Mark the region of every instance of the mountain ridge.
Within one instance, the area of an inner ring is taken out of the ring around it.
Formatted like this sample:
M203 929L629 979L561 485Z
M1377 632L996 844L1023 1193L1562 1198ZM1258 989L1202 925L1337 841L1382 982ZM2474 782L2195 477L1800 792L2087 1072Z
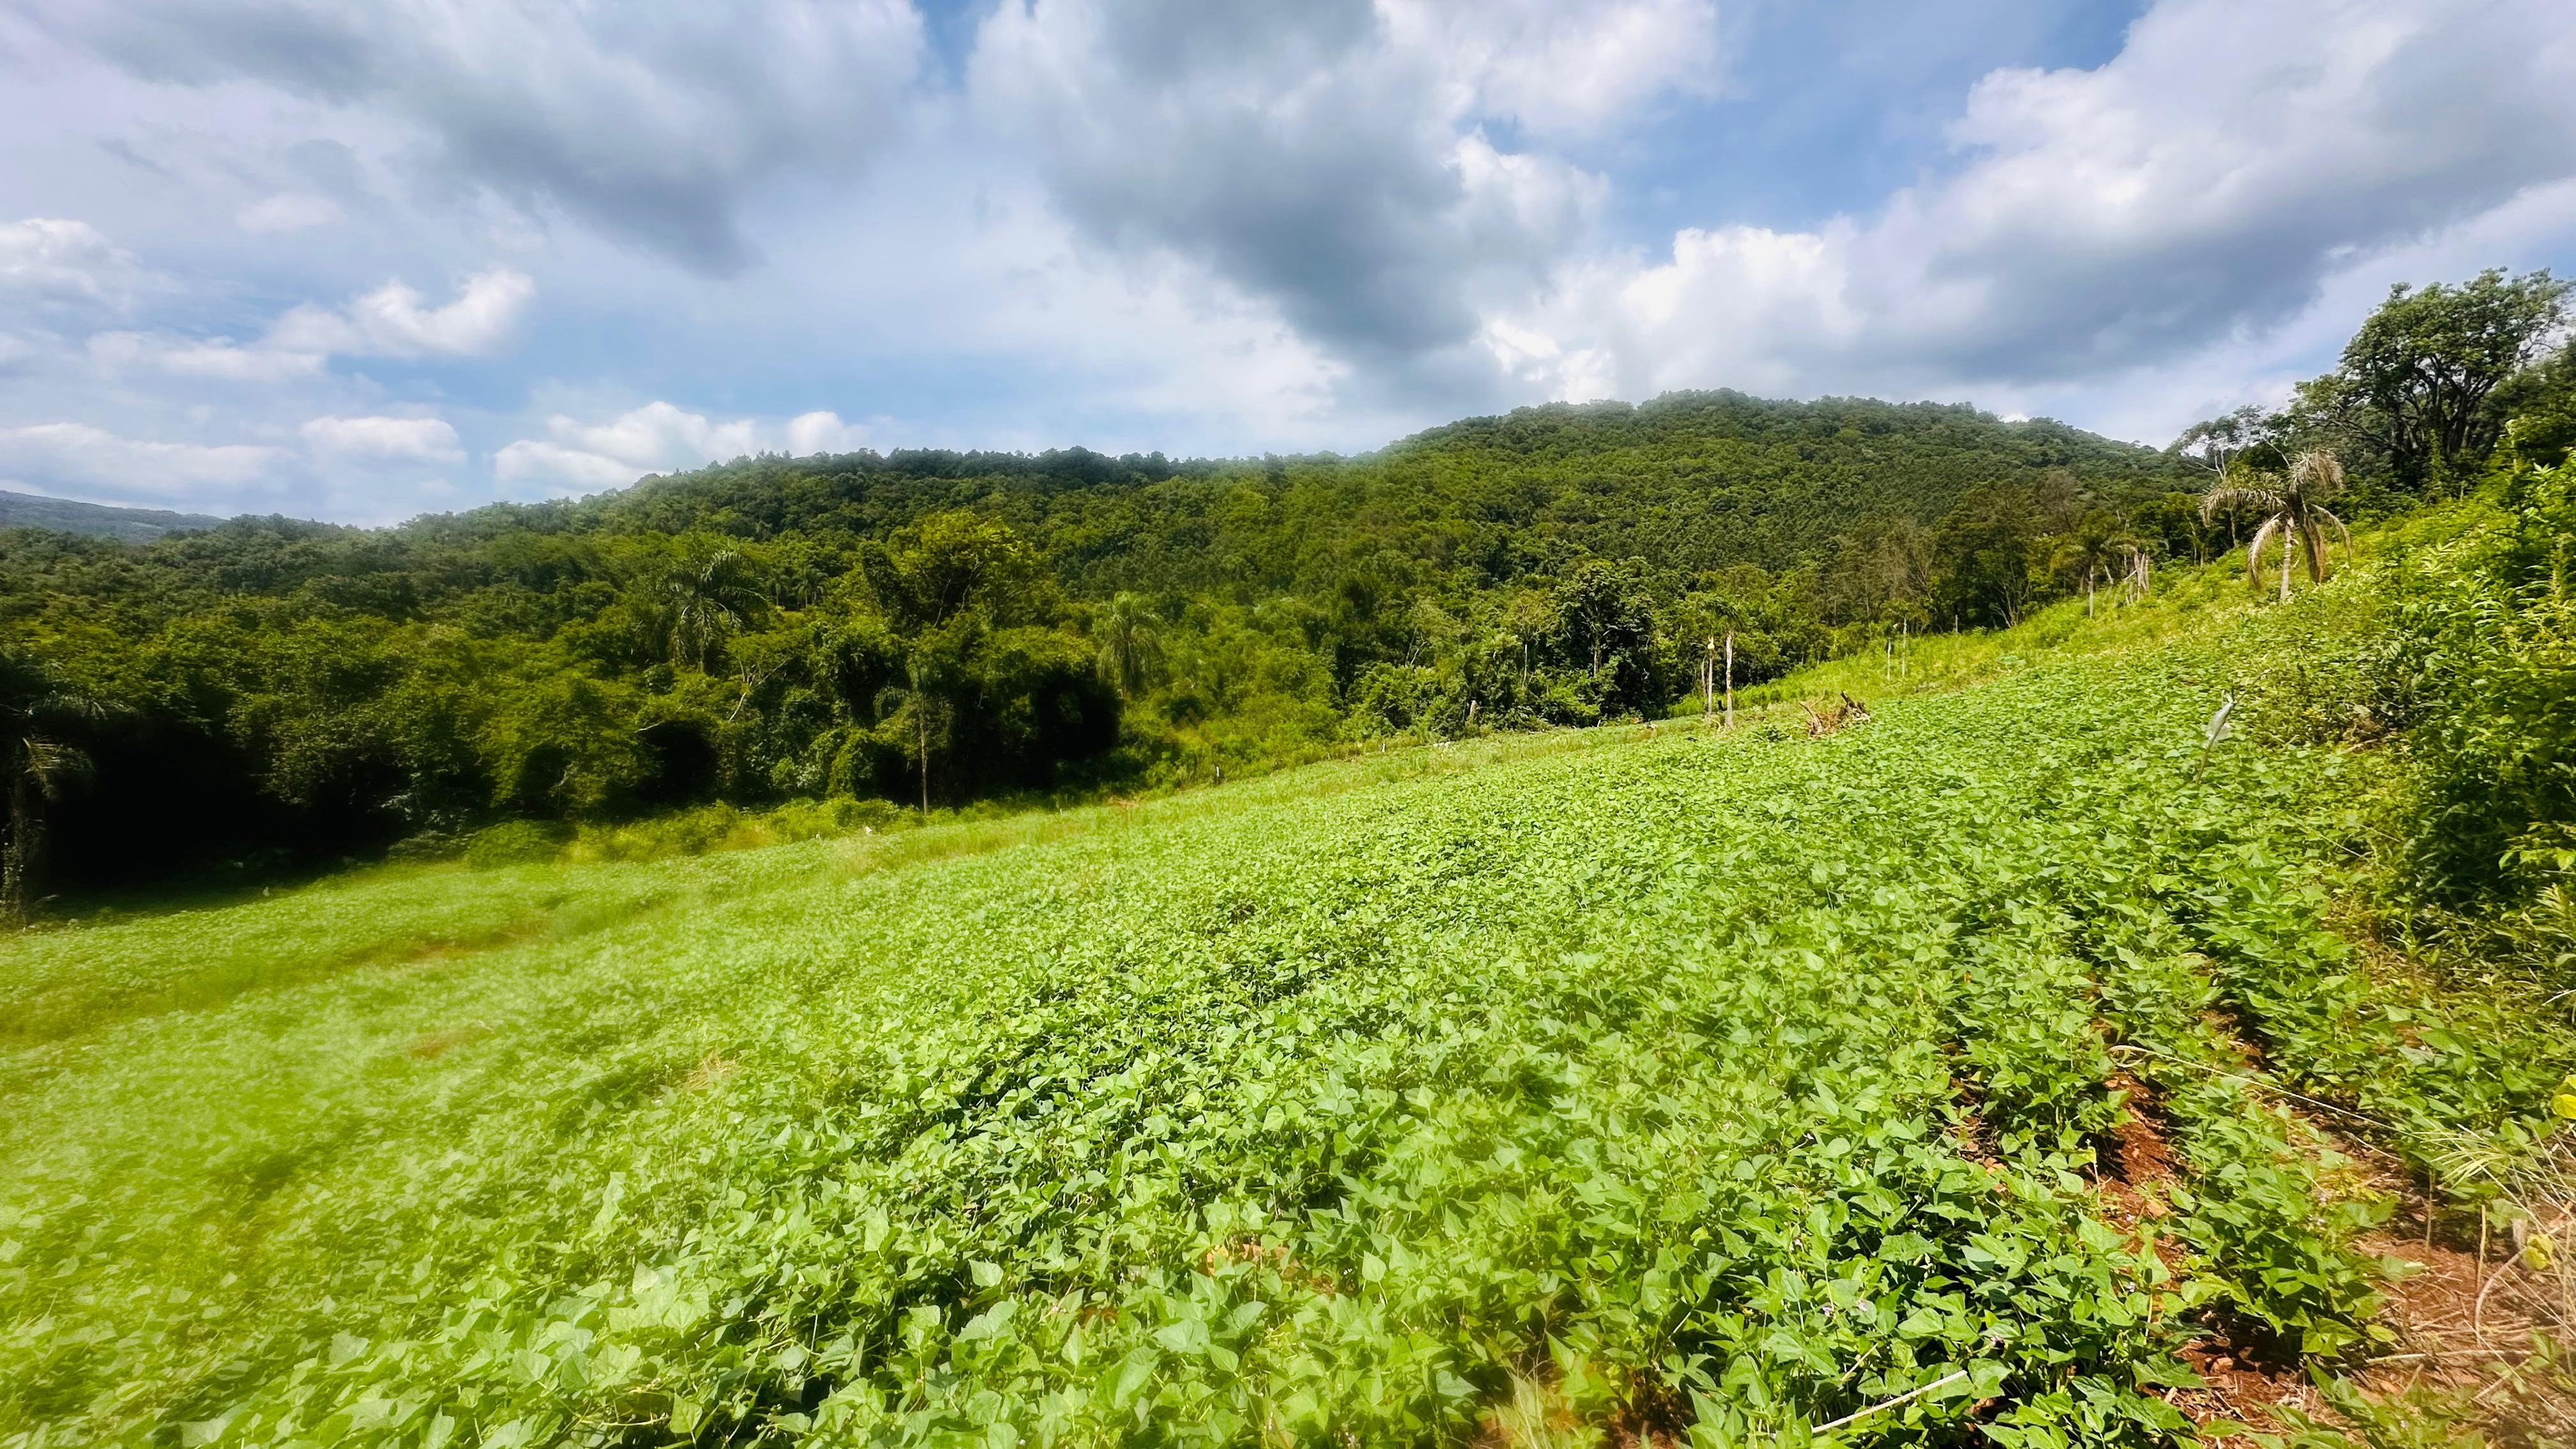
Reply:
M97 504L0 489L0 529L29 528L130 542L148 542L173 533L200 531L218 526L227 520L211 515Z

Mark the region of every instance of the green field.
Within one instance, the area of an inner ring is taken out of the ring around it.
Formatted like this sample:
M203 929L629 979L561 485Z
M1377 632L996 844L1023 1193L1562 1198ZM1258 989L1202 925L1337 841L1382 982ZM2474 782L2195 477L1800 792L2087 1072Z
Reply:
M2529 1152L2575 1054L2563 1027L2378 966L2338 915L2394 766L2383 751L2286 742L2251 703L2213 746L2211 715L2337 625L2359 572L2288 609L2254 607L2215 570L2094 622L2064 604L2019 631L1836 664L1775 691L1730 734L1681 724L1414 747L1135 804L628 864L392 867L229 906L28 932L0 954L0 1444L826 1444L1783 1442L1928 1387L1830 1433L1839 1442L2158 1442L2190 1431L2164 1390L2191 1382L2178 1351L2216 1333L2287 1363L2356 1364L2382 1343L2380 1266L2355 1240L2390 1210L2323 1137L2333 1117L2410 1172L2436 1173L2466 1146ZM1828 687L1868 699L1870 719L1811 739L1786 701ZM2171 1146L2173 1173L2122 1182L2109 1148L2138 1118Z

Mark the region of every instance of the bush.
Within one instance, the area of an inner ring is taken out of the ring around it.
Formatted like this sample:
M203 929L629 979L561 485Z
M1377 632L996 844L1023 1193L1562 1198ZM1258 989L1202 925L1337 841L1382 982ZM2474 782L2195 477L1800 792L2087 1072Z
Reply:
M469 867L481 869L552 860L559 855L564 838L563 828L545 822L514 820L492 826L476 833L468 840L463 857Z
M748 813L724 804L709 805L616 825L583 827L564 853L574 861L641 861L735 849L756 848L861 831L893 829L914 821L913 813L884 799L842 797L824 801L796 800L765 813Z
M2416 739L2422 765L2411 853L2419 886L2433 899L2454 906L2523 901L2576 862L2576 705L2576 601L2567 592L2576 540L2576 468L2527 469L2508 486L2506 524L2416 564L2407 578L2400 623L2423 652L2431 707Z

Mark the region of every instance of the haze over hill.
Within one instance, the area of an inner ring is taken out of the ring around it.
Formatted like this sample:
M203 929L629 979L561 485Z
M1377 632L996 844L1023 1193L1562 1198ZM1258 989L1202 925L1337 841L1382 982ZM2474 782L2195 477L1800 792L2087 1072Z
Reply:
M145 542L178 531L200 531L220 525L224 520L210 515L181 513L165 510L113 507L0 490L0 529L31 528L89 536L112 538L127 542Z

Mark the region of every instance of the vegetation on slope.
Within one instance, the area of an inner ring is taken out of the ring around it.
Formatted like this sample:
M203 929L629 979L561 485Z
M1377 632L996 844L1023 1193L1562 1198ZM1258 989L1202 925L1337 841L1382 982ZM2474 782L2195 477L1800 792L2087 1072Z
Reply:
M83 744L99 768L56 832L55 860L70 883L165 871L197 853L366 850L405 835L452 836L495 819L600 820L712 800L755 809L793 798L876 797L918 803L1153 784L1312 758L1348 738L1421 725L1583 723L1662 707L1693 669L1674 629L1734 629L1746 682L1820 655L1885 611L1872 570L1915 568L1931 556L1926 527L1975 487L2128 497L2152 486L2163 459L2047 424L2008 425L1961 408L1771 404L1720 393L1628 407L1541 409L1441 430L1372 456L1169 465L1153 458L913 454L746 460L577 504L497 508L375 532L253 520L143 550L27 533L0 542L0 619L67 685L115 707Z
M24 935L0 951L7 1000L30 1008L1 1068L0 1431L11 1442L739 1443L1590 1442L1606 1428L1718 1445L1786 1437L1901 1399L1838 1430L1845 1442L2155 1443L2190 1432L2174 1403L2196 1340L2332 1367L2379 1352L2384 1281L2361 1236L2388 1208L2331 1153L2315 1113L2332 1115L2431 1187L2448 1238L2541 1204L2568 1160L2551 1105L2576 1057L2562 965L2464 980L2362 928L2415 887L2381 835L2414 828L2454 752L2354 714L2427 631L2391 580L2512 572L2557 513L2466 506L2412 524L2390 560L2268 607L2213 571L2089 620L2074 601L2011 633L1831 665L1813 686L1869 690L1870 718L1815 739L1780 714L1724 730L1599 731L1371 757L1134 807L996 821L638 864L399 867L262 903ZM2548 879L2496 880L2452 919L2505 934ZM2144 1120L2174 1154L2155 1174L2118 1149ZM2434 697L2491 673L2404 673Z

